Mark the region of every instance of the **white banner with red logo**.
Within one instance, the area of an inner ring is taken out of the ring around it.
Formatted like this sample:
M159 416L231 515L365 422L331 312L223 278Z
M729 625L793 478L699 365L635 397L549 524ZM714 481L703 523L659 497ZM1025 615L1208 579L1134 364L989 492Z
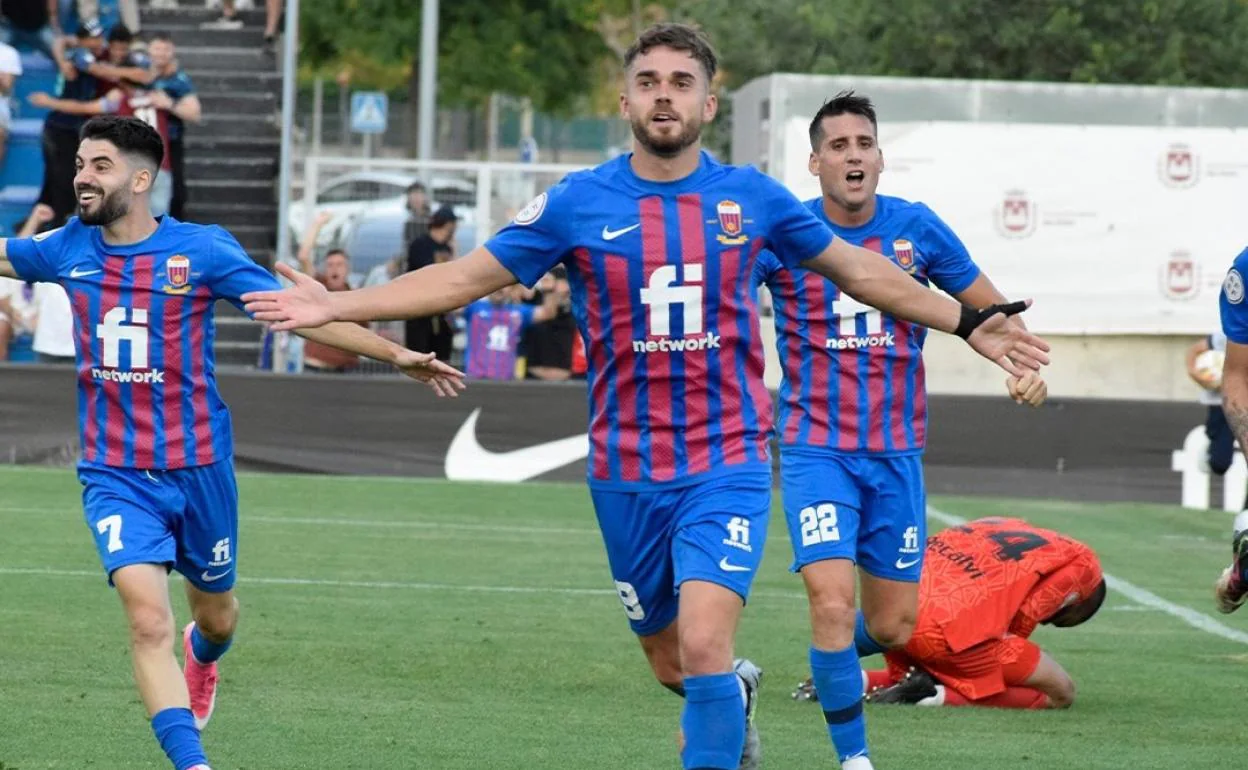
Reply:
M1248 136L1224 129L932 122L880 124L880 142L886 161L879 192L925 202L955 229L978 264L1008 296L1036 298L1027 322L1038 331L1053 334L1204 334L1218 326L1218 289L1233 259L1248 243ZM809 147L806 122L793 120L786 132L783 180L803 199L819 195L818 181L807 170Z

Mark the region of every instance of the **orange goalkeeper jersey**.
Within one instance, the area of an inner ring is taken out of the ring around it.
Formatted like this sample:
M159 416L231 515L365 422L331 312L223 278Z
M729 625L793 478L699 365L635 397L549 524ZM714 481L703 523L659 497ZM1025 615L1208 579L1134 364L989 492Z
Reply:
M987 518L941 531L928 539L925 563L921 579L918 623L929 635L938 629L950 651L957 653L988 640L1003 639L1007 634L1028 638L1037 625L1064 607L1086 599L1103 579L1099 561L1090 547L1054 531L1040 528L1019 519Z

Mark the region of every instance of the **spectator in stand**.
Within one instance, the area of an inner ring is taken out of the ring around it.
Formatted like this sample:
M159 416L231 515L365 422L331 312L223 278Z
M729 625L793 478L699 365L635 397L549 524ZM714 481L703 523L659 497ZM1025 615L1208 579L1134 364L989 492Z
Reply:
M202 109L191 78L181 69L175 55L176 51L172 39L167 35L156 35L150 40L148 52L150 56L154 78L149 84L151 89L164 91L172 100L169 130L169 145L173 187L173 193L169 213L176 219L184 219L187 191L185 173L184 131L186 123L199 123L202 118Z
M75 363L72 311L68 295L60 285L55 283L36 283L34 297L36 319L32 347L40 363ZM50 207L40 204L35 206L16 237L23 238L31 237L47 227L55 214Z
M279 24L283 14L283 10L284 0L266 0L266 18L264 34L264 40L267 49L274 50Z
M301 272L313 276L331 292L346 291L355 288L351 281L351 267L348 255L342 249L332 249L326 254L321 271L314 271L314 255L318 233L333 218L330 212L320 212L310 222L301 241L298 254ZM358 367L359 357L339 349L307 340L304 344L304 367L318 372L335 373L346 372Z
M17 47L26 47L41 51L50 58L60 63L54 52L54 41L62 35L59 23L59 9L57 0L0 0L0 42Z
M417 181L409 185L406 191L406 208L408 212L408 218L405 223L403 241L405 249L409 249L411 244L427 231L430 217L430 206L425 187L421 182Z
M450 206L443 206L429 218L423 233L409 243L406 262L406 271L410 272L432 264L446 262L453 258L453 244L458 218ZM405 324L405 344L409 346L418 344L417 350L433 352L440 361L449 362L451 357L454 333L450 320L445 314L431 317L410 319ZM423 197L423 187L419 192Z
M515 379L518 373L519 349L522 334L529 325L550 320L556 316L560 303L566 299L553 292L547 295L543 304L539 306L525 304L516 284L493 293L486 299L475 301L464 309L467 332L467 346L465 350L465 370L470 378L506 381Z
M121 24L132 33L140 32L140 18L137 0L117 0L118 9L121 17ZM76 0L77 15L79 19L100 24L101 20L99 14L100 0ZM116 60L118 61L124 58L124 54Z
M87 117L105 114L115 114L138 117L156 129L163 141L165 151L160 168L152 186L150 205L152 216L159 217L168 213L173 191L173 185L170 158L170 129L173 102L167 93L123 79L118 87L112 88L101 98L88 102L53 98L42 92L32 93L28 98L32 104L64 113ZM149 60L144 52L132 52L122 64L126 67L145 71Z
M241 29L244 25L243 19L238 18L235 0L221 0L221 6L222 12L221 16L214 20L200 24L202 29L223 29L227 30L236 29Z
M7 278L0 278L0 361L15 360L27 360L34 355L19 355L18 351L29 352L37 319L37 308L35 302L35 284Z
M526 379L560 381L569 380L572 375L573 343L577 332L571 311L570 290L565 267L558 266L543 278L538 287L544 303L549 295L554 294L559 300L554 317L531 325L524 333L522 344L526 360Z
M75 158L79 141L78 132L87 119L80 115L57 111L52 111L45 120L42 135L42 151L44 163L44 177L39 202L50 206L55 214L53 221L54 226L62 225L77 205L72 182L75 174ZM100 80L89 73L103 44L102 33L97 25L80 27L76 40L77 46L64 53L65 62L70 68L70 72L63 72L58 99L80 102L91 101L99 97Z
M58 284L39 283L33 284L7 279L0 279L0 360L9 359L11 340L20 339L29 351L21 360L32 360L36 354L44 362L44 354L67 355L73 361L72 315L67 294ZM16 234L16 238L29 238L47 226L54 216L52 208L38 203Z
M0 166L2 166L8 140L10 124L12 120L11 96L17 77L23 73L20 58L17 50L8 44L0 43Z
M238 10L243 10L253 7L251 0L220 0L219 4L222 10L222 14L218 19L201 24L201 28L208 29L238 29L244 26L244 21L236 15ZM264 40L266 49L272 50L275 44L278 28L283 13L283 0L265 0L266 18L264 32ZM211 7L219 3L209 0L208 6Z

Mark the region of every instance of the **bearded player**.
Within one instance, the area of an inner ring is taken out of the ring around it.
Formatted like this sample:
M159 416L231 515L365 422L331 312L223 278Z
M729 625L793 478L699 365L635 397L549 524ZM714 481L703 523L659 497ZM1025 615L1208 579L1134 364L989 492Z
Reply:
M834 279L848 292L919 324L963 335L977 351L1018 374L1047 362L1044 343L1009 321L1000 306L977 312L930 292L878 254L851 246L834 234L783 187L754 168L722 165L700 149L700 128L716 114L716 56L703 35L686 25L663 24L644 32L624 56L625 83L619 107L634 129L635 150L594 169L573 173L536 199L490 241L460 259L423 268L382 286L330 294L309 277L286 270L297 284L289 290L248 295L247 308L279 330L312 327L331 321L430 316L457 308L516 281L531 287L557 263L567 266L575 317L589 351L589 483L612 574L626 613L659 682L684 698L682 764L687 770L756 767L759 753L750 728L758 670L745 664L734 674L734 633L763 552L770 506L769 438L772 406L765 386L752 267L764 247L789 267L801 265Z
M77 359L81 456L79 471L86 519L110 584L116 589L128 619L134 675L155 736L176 770L209 770L199 734L215 708L219 660L231 646L239 612L234 592L238 543L238 505L229 414L216 388L213 358L213 303L222 298L239 305L242 292L278 286L276 279L250 259L233 237L219 227L181 223L167 216L157 221L150 213L149 196L164 153L161 136L137 118L95 117L82 127L74 182L79 212L64 227L29 238L0 240L0 276L61 284L71 297ZM336 324L303 332L305 336L398 366L405 374L429 383L440 394L453 394L463 375L423 354L415 354L354 325ZM180 671L174 654L175 630L167 575L172 568L183 575L193 621L183 630L185 669Z

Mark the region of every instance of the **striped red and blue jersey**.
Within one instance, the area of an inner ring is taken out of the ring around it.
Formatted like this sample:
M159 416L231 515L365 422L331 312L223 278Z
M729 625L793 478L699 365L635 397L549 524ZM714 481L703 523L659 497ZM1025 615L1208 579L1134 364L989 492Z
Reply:
M77 380L82 464L128 468L169 470L210 464L233 457L231 419L215 382L213 304L225 298L241 308L240 296L245 292L281 288L274 277L251 260L235 239L221 227L182 223L165 216L149 238L129 246L105 244L99 227L85 226L74 216L64 227L31 238L7 241L7 255L17 273L28 281L61 283L71 300L78 372Z
M644 180L632 172L629 154L590 170L574 173L535 199L485 247L525 285L532 286L557 263L566 264L572 291L573 313L587 347L590 433L589 482L596 489L630 491L686 485L721 473L769 472L772 402L763 382L763 359L757 312L757 287L750 277L760 253L769 248L785 265L796 265L818 255L832 243L832 232L785 188L756 169L721 164L703 152L697 171L681 180L661 183Z
M488 300L478 300L465 308L467 342L465 350L466 374L472 378L498 380L511 380L515 378L517 360L522 333L533 321L535 306L511 303L497 304Z
M755 281L768 286L773 298L778 352L783 371L777 432L781 446L788 450L879 455L921 454L925 445L927 406L922 350L927 329L861 304L821 276L803 269L787 270L771 254L764 254L757 263ZM884 255L920 282L955 295L969 287L981 273L956 235L927 205L878 194L875 214L869 222L857 228L840 227L826 218L821 197L805 203L809 209L844 240Z

